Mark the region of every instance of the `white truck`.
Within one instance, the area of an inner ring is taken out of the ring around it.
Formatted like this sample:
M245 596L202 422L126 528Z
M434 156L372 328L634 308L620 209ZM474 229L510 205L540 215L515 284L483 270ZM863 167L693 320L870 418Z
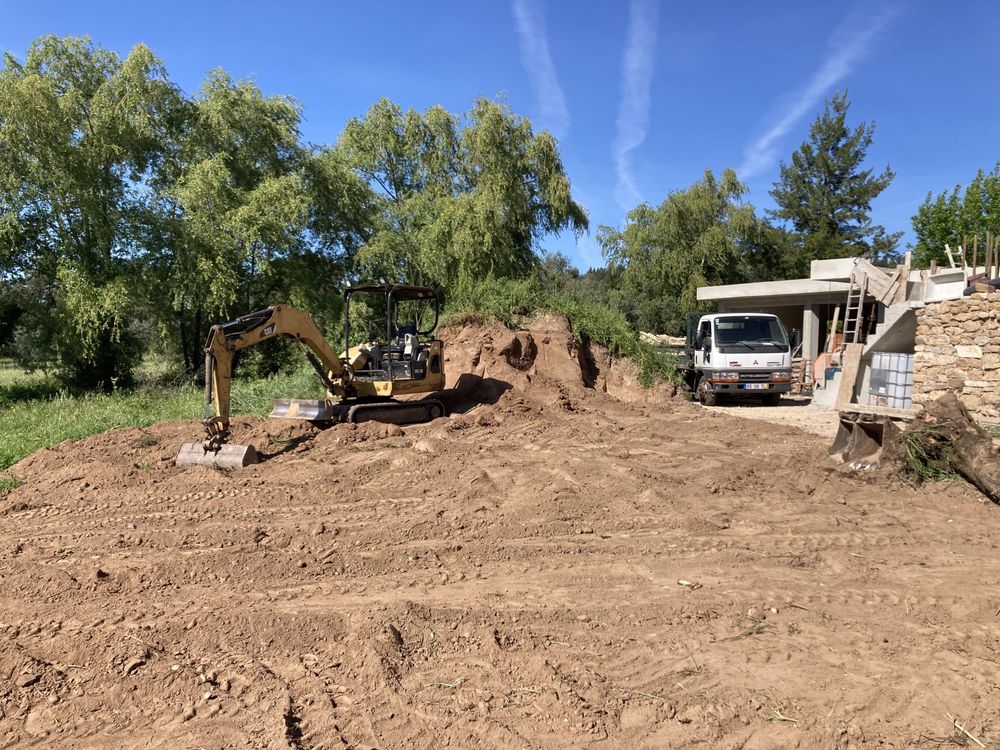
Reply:
M720 397L759 398L766 405L777 405L782 393L790 392L792 383L792 352L798 345L798 331L793 330L791 338L778 317L762 313L720 313L699 316L695 313L688 316L686 351L681 363L686 382L702 404L708 406L715 405Z

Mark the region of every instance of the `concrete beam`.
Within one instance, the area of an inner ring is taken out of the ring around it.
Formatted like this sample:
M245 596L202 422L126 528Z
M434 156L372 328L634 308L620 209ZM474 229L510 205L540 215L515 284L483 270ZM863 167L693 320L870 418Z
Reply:
M701 287L697 291L697 300L702 301L746 301L765 298L775 299L786 298L784 304L801 304L812 300L804 299L812 295L817 296L835 294L845 299L850 283L831 281L818 281L811 279L795 279L790 280Z
M819 260L812 260L810 264L810 278L814 280L837 281L849 281L855 265L855 258L851 257L849 258L842 258Z

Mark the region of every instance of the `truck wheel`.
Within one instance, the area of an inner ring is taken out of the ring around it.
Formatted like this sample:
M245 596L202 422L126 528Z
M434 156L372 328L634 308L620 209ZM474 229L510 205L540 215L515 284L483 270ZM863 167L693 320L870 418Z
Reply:
M768 406L776 406L779 404L781 396L779 393L770 393L763 396L763 405Z
M707 379L703 377L699 379L697 384L696 393L701 404L705 406L715 406L717 403L717 394L709 389Z

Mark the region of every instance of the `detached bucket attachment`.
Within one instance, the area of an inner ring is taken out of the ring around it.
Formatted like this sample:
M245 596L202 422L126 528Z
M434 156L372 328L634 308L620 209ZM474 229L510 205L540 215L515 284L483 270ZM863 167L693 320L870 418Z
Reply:
M839 429L829 453L836 460L849 464L855 468L869 468L878 466L883 458L884 452L895 440L900 430L887 416L864 420L860 415L841 414Z
M314 400L302 399L276 399L268 418L281 419L293 419L315 421L339 421L340 415L334 403L327 399Z
M259 459L254 446L248 445L225 444L217 451L206 451L202 443L184 443L174 463L179 466L192 465L200 465L223 468L243 468L249 465L258 463Z

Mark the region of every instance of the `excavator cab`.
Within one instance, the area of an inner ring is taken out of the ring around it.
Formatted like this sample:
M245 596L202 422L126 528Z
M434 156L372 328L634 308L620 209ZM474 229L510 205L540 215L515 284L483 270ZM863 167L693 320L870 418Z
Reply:
M345 291L345 352L351 353L356 347L362 355L353 370L353 380L365 382L387 382L395 384L394 391L401 394L411 389L408 384L432 381L439 384L433 389L443 388L442 341L431 338L439 320L440 312L440 300L435 290L428 287L383 284L351 287ZM352 347L351 302L356 295L363 295L367 309L384 311L384 339Z
M327 342L313 320L303 312L279 304L212 327L206 346L206 439L201 443L185 443L176 460L177 465L193 464L237 468L258 462L255 447L228 444L230 417L230 396L234 358L238 351L281 334L296 341L328 391L324 399L276 399L270 417L325 422L372 420L400 424L429 421L446 414L442 401L427 398L396 400L400 397L430 393L444 389L444 343L432 336L439 320L440 300L434 288L385 283L346 288L345 296L344 350L338 354ZM384 328L370 332L372 340L352 344L351 300L360 294L367 295L366 308L384 319Z

